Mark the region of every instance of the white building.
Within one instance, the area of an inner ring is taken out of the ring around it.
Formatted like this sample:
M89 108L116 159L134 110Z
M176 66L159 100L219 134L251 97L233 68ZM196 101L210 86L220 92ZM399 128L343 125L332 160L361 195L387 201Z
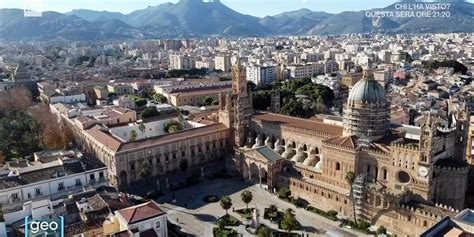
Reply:
M155 235L147 235L151 236L168 237L167 222L167 213L160 208L156 202L151 201L146 203L123 209L119 210L115 212L115 216L119 223L120 227L120 232L114 234L125 233L131 234L134 236L145 236L145 234L143 233L154 232Z
M65 104L72 103L84 102L86 101L86 97L84 93L76 91L72 91L56 89L57 90L46 90L40 94L41 99L46 102L50 104L61 103L67 103Z
M194 57L188 56L190 55L173 54L169 56L169 69L181 70L186 69L190 69L195 68L195 61Z
M195 66L197 69L201 69L204 68L208 70L209 71L214 71L215 69L215 65L214 61L213 61L209 59L204 59L195 62Z
M229 56L225 55L220 55L222 56L215 56L214 60L215 64L215 69L217 70L221 70L225 72L226 72L230 71L231 67L231 61Z
M0 170L0 203L4 211L18 206L22 206L24 202L46 199L54 201L66 197L70 194L76 193L82 191L84 185L100 186L107 184L107 169L105 165L94 157L83 157L82 152L72 151L52 151L35 153L35 158L32 162L25 160L8 162L3 169Z
M315 75L323 74L325 69L325 65L318 63L309 63L307 64L297 64L289 65L288 64L287 69L291 78L306 78L311 77Z
M190 80L189 83L183 80L182 83L174 83L170 82L166 84L165 83L157 85L154 85L154 89L156 93L161 94L169 99L169 94L175 91L182 90L202 89L211 88L217 88L228 87L232 85L232 81L208 81L198 82L198 80ZM199 83L194 83L197 82Z
M48 199L41 199L43 200L29 201L25 202L21 208L22 209L14 209L10 211L4 213L5 225L9 225L25 218L25 216L30 216L34 220L39 220L54 215L53 203ZM1 233L0 231L0 236L2 236Z
M252 81L254 84L258 85L262 85L269 84L277 79L277 74L276 67L274 66L265 66L255 65L251 65L246 67L246 77L248 81Z
M130 109L135 109L136 107L136 106L135 102L131 99L127 97L121 97L113 101L113 104L119 107Z

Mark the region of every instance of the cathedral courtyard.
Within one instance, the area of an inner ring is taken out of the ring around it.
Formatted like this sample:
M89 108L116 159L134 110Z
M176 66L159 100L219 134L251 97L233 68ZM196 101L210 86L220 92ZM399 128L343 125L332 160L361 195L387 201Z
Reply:
M233 206L229 210L229 214L237 218L241 221L241 225L233 228L240 234L244 236L252 236L245 229L245 225L250 224L251 221L245 220L237 213L234 210L245 208L246 206L241 199L241 193L246 189L250 190L253 195L253 199L249 204L249 208L257 207L260 212L260 223L264 224L270 228L277 229L277 225L263 218L263 209L272 204L276 205L281 212L291 207L295 212L296 218L300 223L302 227L300 231L294 231L293 233L305 234L303 236L359 236L363 235L361 232L339 227L339 222L332 221L302 208L297 208L292 204L278 198L275 194L271 194L258 184L252 185L236 179L218 179L205 181L193 186L185 188L161 197L157 200L168 214L168 221L181 227L181 231L192 236L212 236L212 230L217 219L225 214L225 210L220 206L219 202L211 203L206 203L203 198L208 195L217 195L219 198L225 195L231 196Z

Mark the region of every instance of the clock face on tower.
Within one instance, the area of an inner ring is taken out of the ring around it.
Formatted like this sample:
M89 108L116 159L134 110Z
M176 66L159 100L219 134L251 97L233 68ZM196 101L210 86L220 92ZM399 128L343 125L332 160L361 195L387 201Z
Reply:
M428 174L428 169L425 167L420 167L418 170L418 172L419 176L424 177L426 177Z

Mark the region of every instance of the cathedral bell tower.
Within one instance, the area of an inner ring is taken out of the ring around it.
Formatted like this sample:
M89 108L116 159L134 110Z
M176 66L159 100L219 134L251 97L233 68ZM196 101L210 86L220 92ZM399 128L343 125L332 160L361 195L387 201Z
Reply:
M421 127L420 141L419 145L420 149L420 158L419 163L424 166L428 166L431 164L433 156L434 156L433 152L435 144L435 139L437 131L436 120L435 122L431 114L432 113L429 113L426 120L423 123Z
M245 143L245 131L248 126L249 117L253 114L252 101L252 97L247 85L246 72L239 59L232 65L232 93L225 96L223 95L220 96L220 102L219 121L233 130L233 141L236 147L242 147Z

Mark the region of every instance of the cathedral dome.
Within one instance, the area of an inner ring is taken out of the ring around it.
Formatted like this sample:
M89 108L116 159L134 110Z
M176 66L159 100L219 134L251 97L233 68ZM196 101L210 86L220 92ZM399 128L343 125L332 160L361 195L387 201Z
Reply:
M348 102L353 103L367 103L371 104L380 103L386 103L386 99L385 90L376 80L370 79L366 79L364 78L355 84L351 90L348 97Z
M361 139L372 141L376 140L384 136L389 126L390 116L389 103L386 96L384 88L375 80L369 75L370 71L365 74L363 79L356 83L350 92L348 98L347 103L344 108L344 117L343 121L344 125L344 136L349 136L354 135Z

